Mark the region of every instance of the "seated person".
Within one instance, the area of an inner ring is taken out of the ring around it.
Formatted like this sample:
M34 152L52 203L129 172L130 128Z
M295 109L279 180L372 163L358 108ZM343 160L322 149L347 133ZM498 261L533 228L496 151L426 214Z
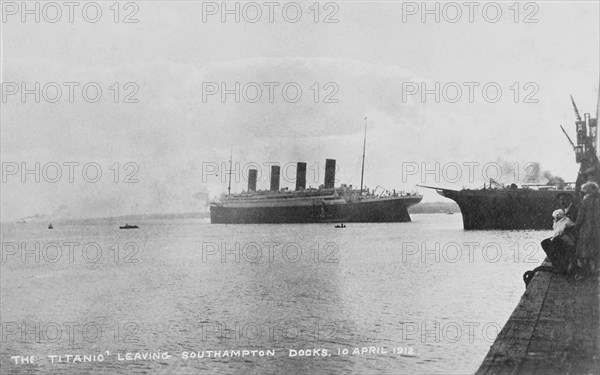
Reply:
M575 224L565 213L562 209L559 209L554 211L552 215L554 219L553 229L554 231L553 237L543 240L541 244L543 249L546 253L554 268L561 272L566 272L570 271L572 259L575 253Z
M554 219L553 228L554 232L553 239L559 238L570 245L574 245L575 243L572 237L573 230L575 226L575 222L568 216L563 209L559 209L554 211L552 215Z

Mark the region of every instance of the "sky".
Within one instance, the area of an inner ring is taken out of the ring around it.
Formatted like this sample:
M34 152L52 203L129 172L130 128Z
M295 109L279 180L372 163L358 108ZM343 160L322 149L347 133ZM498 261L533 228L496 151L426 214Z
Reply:
M580 112L596 116L600 78L599 1L475 2L472 9L462 3L373 1L311 2L274 2L271 9L262 2L223 2L167 1L112 2L79 3L72 9L31 2L27 13L20 2L2 2L0 136L2 167L1 220L16 220L37 215L60 218L117 216L131 214L207 211L204 195L212 199L227 191L226 165L233 154L232 193L246 189L245 173L253 166L259 166L259 188L268 188L270 163L279 163L284 168L282 186L294 187L294 162L308 163L307 185L322 185L325 158L337 159L337 183L359 185L364 129L368 124L364 183L369 187L422 192L425 202L445 199L415 185L422 184L456 188L481 186L495 176L505 183L541 182L544 170L572 182L578 169L571 147L560 129L561 124L575 140L574 113L569 97L572 93Z

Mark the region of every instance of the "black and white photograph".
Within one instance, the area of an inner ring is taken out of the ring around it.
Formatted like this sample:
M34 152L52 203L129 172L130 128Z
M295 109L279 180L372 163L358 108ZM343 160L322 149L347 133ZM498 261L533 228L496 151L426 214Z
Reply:
M501 375L600 375L600 53L600 0L489 1L303 0L296 1L98 0L94 1L0 0L0 374L130 374Z

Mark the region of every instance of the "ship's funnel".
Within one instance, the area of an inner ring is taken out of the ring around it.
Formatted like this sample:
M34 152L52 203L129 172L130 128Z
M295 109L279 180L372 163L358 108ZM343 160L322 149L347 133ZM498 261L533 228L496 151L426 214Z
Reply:
M248 192L254 192L256 191L257 177L257 170L255 169L250 169L248 172Z
M326 159L325 172L325 176L324 187L329 189L334 188L335 182L335 174L336 160L334 159Z
M280 166L271 166L271 175L270 190L273 191L279 191L280 175Z
M298 162L297 165L296 182L296 186L295 190L297 191L306 189L306 163L302 162Z

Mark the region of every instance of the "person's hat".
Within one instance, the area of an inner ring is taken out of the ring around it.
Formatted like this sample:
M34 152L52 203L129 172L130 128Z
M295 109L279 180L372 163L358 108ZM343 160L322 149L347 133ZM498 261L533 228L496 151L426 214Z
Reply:
M581 186L581 190L586 193L590 193L596 191L598 191L599 187L599 186L596 182L590 181L587 182Z
M560 209L556 209L552 214L552 215L555 220L559 220L566 216L564 210Z

